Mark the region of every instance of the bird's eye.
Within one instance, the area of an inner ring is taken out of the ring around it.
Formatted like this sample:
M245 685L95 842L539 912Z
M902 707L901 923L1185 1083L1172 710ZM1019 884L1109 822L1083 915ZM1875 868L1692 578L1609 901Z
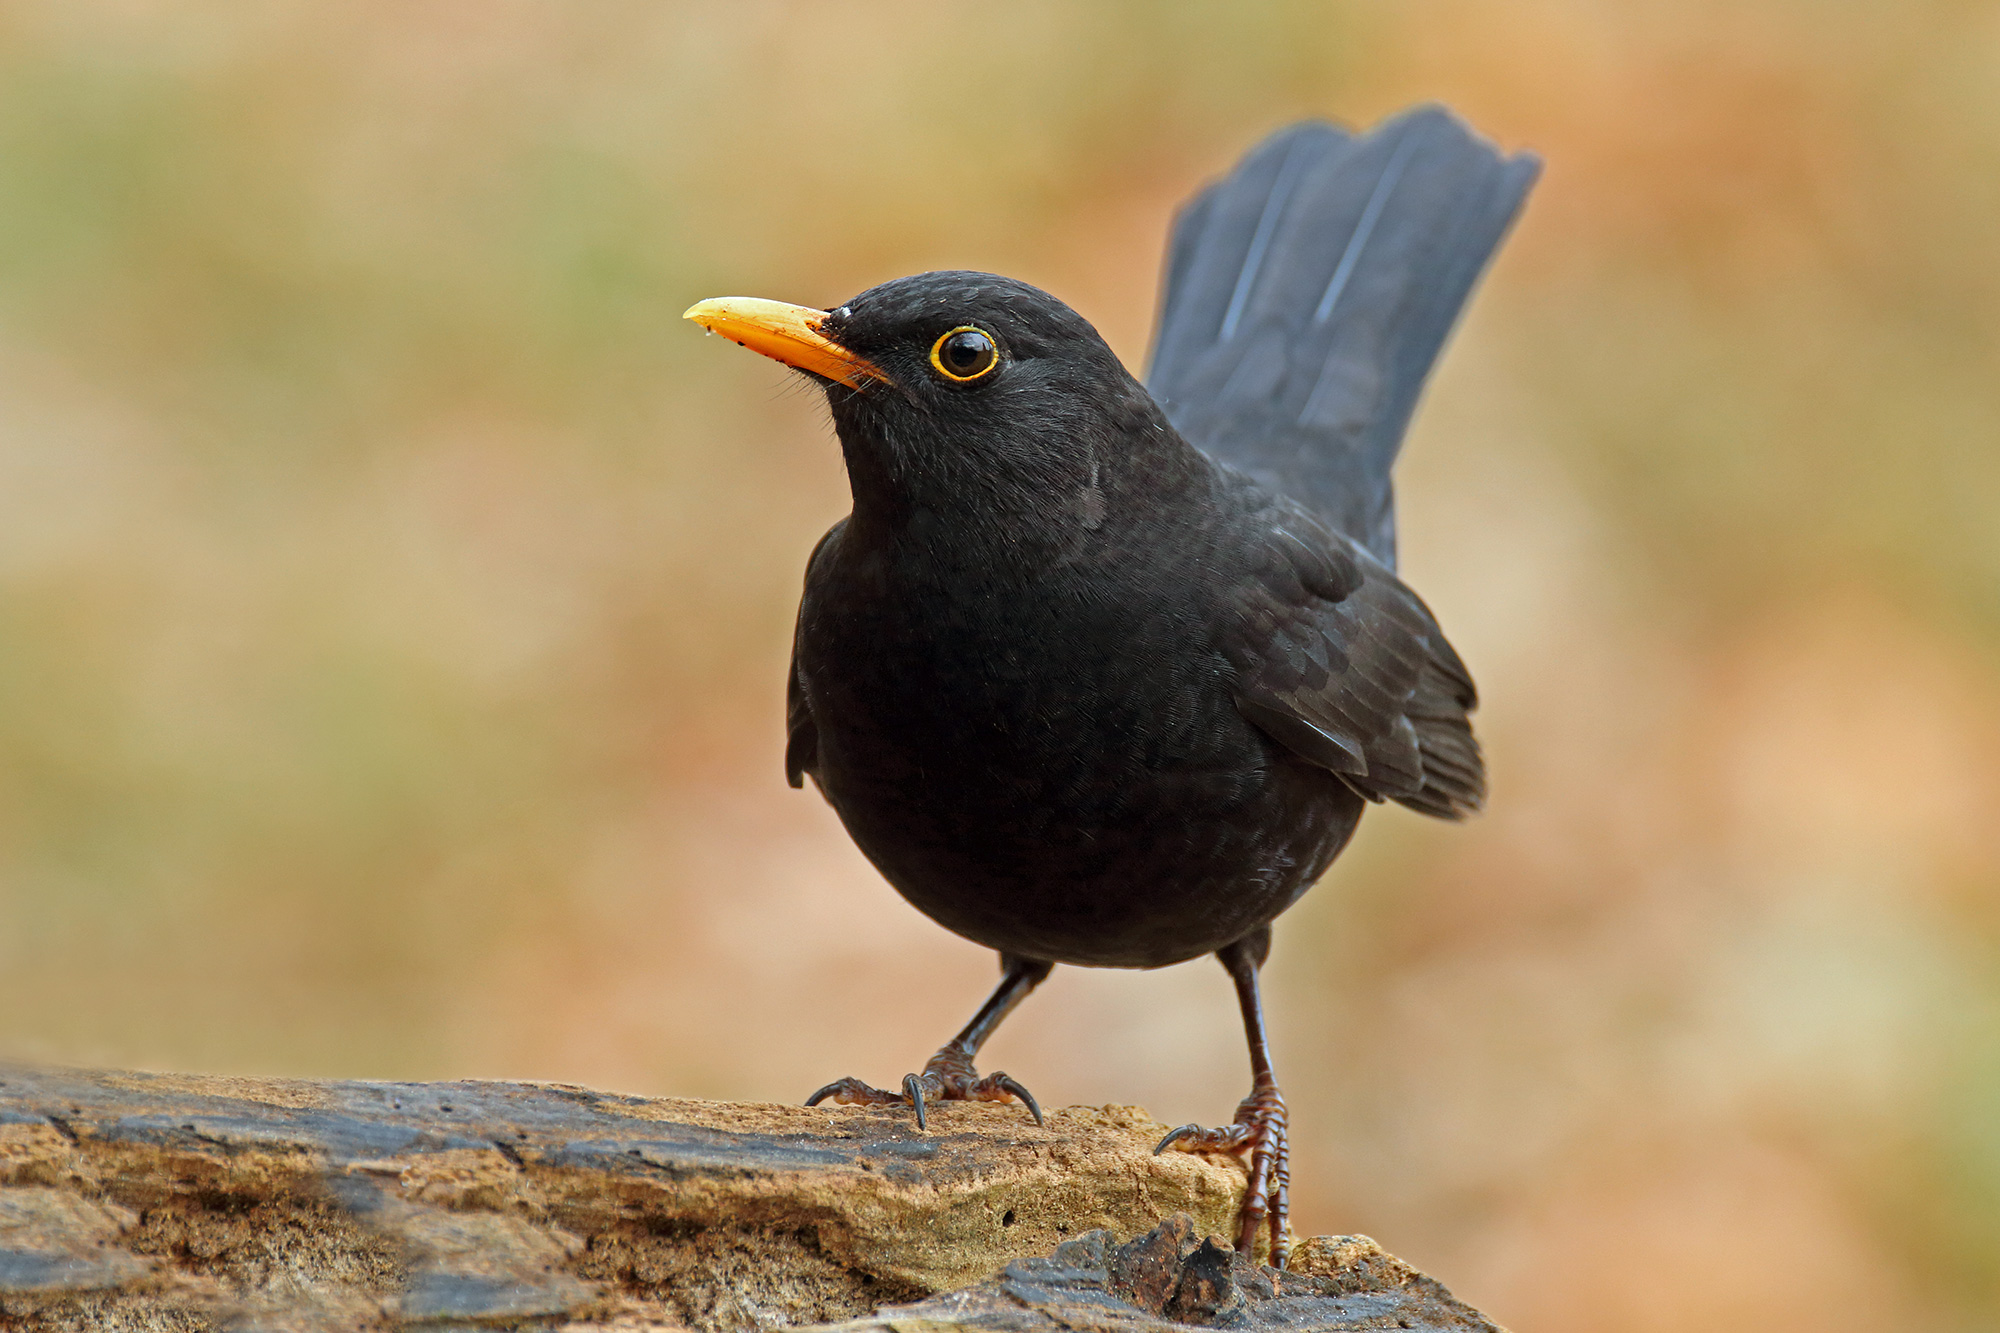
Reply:
M935 342L931 351L931 362L940 373L952 381L965 382L976 380L990 373L998 363L998 349L990 335L975 327L963 326L946 332Z

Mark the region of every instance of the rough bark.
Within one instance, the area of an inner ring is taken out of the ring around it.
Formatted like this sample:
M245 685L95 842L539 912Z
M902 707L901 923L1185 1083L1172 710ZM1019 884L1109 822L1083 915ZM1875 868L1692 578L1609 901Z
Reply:
M1291 1271L1280 1276L1201 1238L1226 1233L1243 1176L1231 1164L1149 1151L1164 1129L1134 1107L1068 1108L1038 1129L1019 1107L954 1103L933 1108L929 1134L896 1110L767 1106L624 1097L565 1086L491 1083L395 1084L254 1080L0 1067L0 1329L297 1330L480 1327L744 1330L841 1321L851 1330L1169 1330L1192 1324L1281 1329L1492 1329L1492 1325L1362 1237L1303 1241Z

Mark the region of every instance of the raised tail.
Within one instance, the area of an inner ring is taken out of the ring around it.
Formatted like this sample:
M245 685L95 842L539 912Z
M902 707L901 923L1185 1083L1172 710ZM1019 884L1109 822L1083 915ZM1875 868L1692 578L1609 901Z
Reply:
M1205 452L1314 507L1392 567L1396 556L1390 471L1422 385L1472 287L1518 212L1541 167L1531 153L1506 157L1442 107L1425 105L1358 136L1323 122L1302 122L1273 135L1187 204L1176 219L1147 383L1181 433Z

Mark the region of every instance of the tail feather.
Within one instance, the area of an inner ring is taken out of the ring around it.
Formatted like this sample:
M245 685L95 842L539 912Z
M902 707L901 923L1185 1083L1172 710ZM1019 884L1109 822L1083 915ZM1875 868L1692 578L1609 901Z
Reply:
M1176 219L1148 382L1180 430L1206 452L1311 505L1393 567L1395 538L1390 469L1427 374L1481 271L1511 224L1540 169L1533 155L1504 156L1441 107L1420 107L1358 137L1323 122L1303 122L1274 135L1250 153L1230 176L1197 194Z

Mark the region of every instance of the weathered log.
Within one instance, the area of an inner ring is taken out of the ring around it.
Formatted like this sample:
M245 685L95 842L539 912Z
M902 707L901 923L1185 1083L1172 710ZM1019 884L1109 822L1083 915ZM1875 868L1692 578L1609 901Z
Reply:
M928 1134L896 1111L631 1098L564 1086L496 1083L405 1084L233 1079L0 1067L0 1328L311 1330L466 1326L757 1329L845 1320L851 1330L1166 1330L1191 1324L1307 1330L1392 1328L1492 1330L1491 1324L1363 1237L1306 1240L1287 1274L1259 1267L1202 1236L1226 1233L1243 1176L1228 1164L1149 1150L1164 1129L1134 1107L1068 1108L1038 1129L1019 1107L953 1103L934 1108Z

